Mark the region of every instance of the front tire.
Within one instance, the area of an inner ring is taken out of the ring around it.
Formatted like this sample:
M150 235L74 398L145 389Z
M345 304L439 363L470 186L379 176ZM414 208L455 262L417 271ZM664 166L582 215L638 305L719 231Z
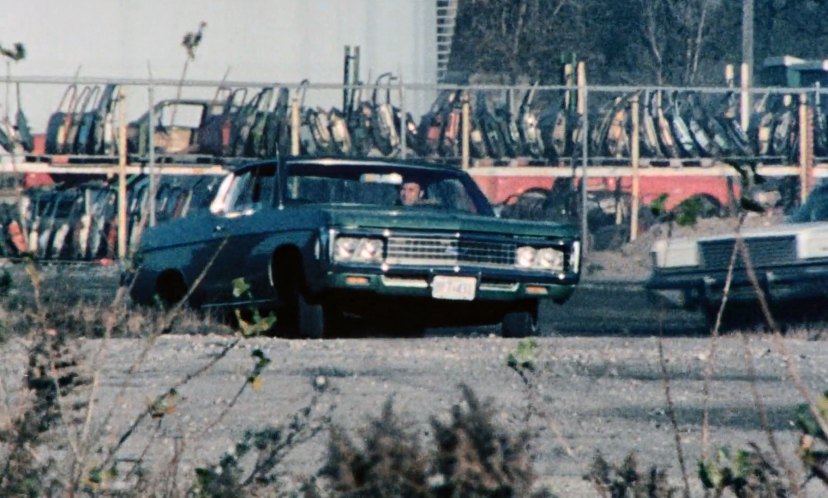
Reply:
M519 307L504 314L501 324L502 330L502 337L509 338L520 338L534 336L538 335L539 331L538 318L538 303L535 301L528 305Z
M330 311L323 303L312 303L307 300L303 293L299 292L296 300L297 322L297 331L299 336L303 338L316 339L320 339L324 337L326 333L326 329L329 328L331 320Z

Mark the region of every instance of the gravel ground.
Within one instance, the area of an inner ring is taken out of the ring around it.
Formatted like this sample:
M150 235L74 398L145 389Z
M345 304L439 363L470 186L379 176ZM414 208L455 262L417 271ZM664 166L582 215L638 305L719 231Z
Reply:
M513 433L528 428L534 435L530 449L539 479L561 497L598 496L592 486L581 478L599 449L614 464L635 450L642 470L654 464L667 470L673 483L681 484L675 438L668 412L658 352L657 332L681 321L678 331L694 328L691 319L644 309L646 300L636 295L634 307L618 289L632 288L649 274L647 250L654 239L665 234L658 226L618 251L590 253L585 268L585 285L567 305L543 311L541 321L566 323L566 328L545 327L550 335L539 338L532 389L526 387L517 373L506 366L507 356L517 348L517 340L501 339L486 329L451 338L442 333L414 339L357 338L315 341L260 338L242 340L212 367L179 386L189 375L208 364L234 339L226 333L170 334L149 342L146 338L81 341L74 349L85 376L98 381L77 389L68 402L94 400L90 432L102 448L112 448L150 401L176 385L179 396L174 410L162 418L142 421L117 454L122 471L148 447L147 458L157 470L168 466L177 446L182 450L178 482L191 481L195 467L211 465L247 431L285 423L315 395L314 382L324 377L327 388L314 412L314 421L330 412L333 421L356 437L371 417L378 417L386 400L393 397L395 409L427 445L431 440L430 417L446 418L462 398L459 384L469 385L481 399L491 399L498 423ZM757 370L753 379L745 363L745 349L740 336L731 335L718 340L709 403L712 447L746 448L751 441L768 450L768 439L760 424L751 386L755 386L766 408L770 425L787 459L799 470L794 456L799 437L791 423L797 406L804 401L785 374L785 359L769 336L752 334L748 354ZM664 339L667 376L694 497L702 495L694 470L702 452L703 386L711 339L681 332ZM0 430L20 411L20 389L29 343L15 337L0 346ZM801 334L784 340L795 366L812 394L828 387L828 341L806 341ZM321 468L329 435L324 431L292 449L281 464L286 488L293 488ZM112 267L89 270L70 266L62 274L88 279L82 287L102 295L111 290ZM232 401L254 364L251 354L259 348L273 361L263 372L260 390L246 389L233 405ZM674 235L724 232L733 229L733 220L706 220L694 230L677 228ZM535 406L547 416L526 417L534 394ZM621 280L632 284L619 287L602 287L602 283ZM769 219L748 219L748 226L768 225ZM77 430L84 415L73 412ZM90 461L100 461L103 453L93 453ZM615 307L602 301L617 299ZM813 497L826 490L814 488Z
M618 464L630 451L637 451L642 470L654 464L666 469L677 485L680 475L673 429L667 414L663 378L660 372L657 339L650 337L540 337L534 378L539 408L548 416L526 419L529 392L517 374L506 366L506 357L517 348L517 341L490 336L469 338L293 340L259 338L243 340L213 367L177 388L180 397L173 412L163 418L141 423L119 453L122 471L150 444L149 458L159 467L167 466L177 443L184 443L179 480L187 480L195 467L213 464L247 430L284 423L314 396L313 382L323 376L328 387L315 414L331 411L334 422L354 434L367 423L367 418L379 416L384 402L393 396L395 409L427 443L430 436L429 418L445 418L461 399L459 384L469 385L480 398L493 400L499 423L513 433L528 427L535 434L531 448L538 476L561 496L597 496L582 477L597 450ZM104 357L96 357L102 341L85 340L80 349L85 365L98 365L98 386L93 395L91 385L79 390L73 399L94 398L96 408L91 423L103 447L111 447L150 401L211 361L232 339L223 335L168 335L151 342L129 339L111 340L104 349ZM744 448L752 441L768 449L751 393L751 383L755 385L768 412L769 423L787 457L793 462L798 437L790 422L801 397L785 376L785 360L768 338L751 337L749 351L757 372L754 380L746 372L743 342L736 336L719 340L709 408L713 444ZM704 370L710 351L710 340L698 338L669 338L664 344L666 367L683 450L697 497L701 496L694 470L701 451ZM821 392L828 383L828 343L787 340L785 344L811 392ZM292 488L321 468L328 433L324 432L291 450L282 464L285 485ZM0 423L15 411L15 385L25 361L24 345L15 340L3 346L2 374L6 411ZM246 390L231 408L230 402L253 366L252 352L260 348L271 360L259 391ZM111 408L114 416L104 426L102 420ZM146 346L148 353L143 361L137 360Z

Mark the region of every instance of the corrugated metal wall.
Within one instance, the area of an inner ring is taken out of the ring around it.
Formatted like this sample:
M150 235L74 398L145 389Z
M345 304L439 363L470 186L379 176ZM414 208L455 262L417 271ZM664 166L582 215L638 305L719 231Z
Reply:
M366 81L388 71L402 75L406 83L436 84L438 75L437 44L437 2L430 0L75 0L69 2L52 0L28 0L24 2L4 2L0 23L0 42L6 47L17 41L24 42L28 51L27 58L11 67L14 75L71 76L79 70L81 76L147 78L150 64L155 78L179 78L187 54L180 43L185 32L195 30L201 20L207 22L203 40L187 73L188 78L203 80L220 80L227 70L231 80L296 83L308 77L313 83L341 83L344 45L361 46L361 77ZM24 106L35 126L42 125L59 102L62 88L40 86L23 90ZM406 104L413 112L425 112L434 95L412 95ZM341 91L317 96L325 106L341 102ZM146 102L145 92L130 101L130 114L136 113Z

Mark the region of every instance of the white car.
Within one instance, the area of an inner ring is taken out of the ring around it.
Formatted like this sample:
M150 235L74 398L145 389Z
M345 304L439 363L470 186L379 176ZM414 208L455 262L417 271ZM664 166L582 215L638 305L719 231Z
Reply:
M745 230L741 233L759 286L771 304L803 303L824 299L828 294L828 184L815 189L804 204L782 224L764 229ZM653 272L645 285L648 289L668 297L679 296L680 304L689 309L700 308L710 320L715 317L722 299L730 263L737 240L735 234L715 236L658 240L653 246L651 252ZM749 277L744 257L739 253L735 261L728 302L756 302L757 292Z

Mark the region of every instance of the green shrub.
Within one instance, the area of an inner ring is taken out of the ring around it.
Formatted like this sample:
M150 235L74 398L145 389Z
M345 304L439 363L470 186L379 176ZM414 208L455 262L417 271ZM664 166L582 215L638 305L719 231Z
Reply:
M679 489L669 485L666 472L653 466L643 475L638 469L638 463L635 453L630 453L620 466L612 465L606 461L599 450L594 458L589 471L583 478L592 482L598 492L599 496L615 498L671 498L679 495Z
M528 436L524 431L514 436L494 423L493 409L490 402L480 402L470 387L461 386L463 400L452 408L450 420L446 423L432 417L431 424L434 432L433 449L429 451L424 450L416 434L394 414L391 400L387 401L379 418L371 420L362 434L364 443L360 448L341 429L335 428L331 431L327 461L321 472L322 477L327 477L336 496L361 497L503 497L548 496L547 490L533 490L535 482L527 449Z

